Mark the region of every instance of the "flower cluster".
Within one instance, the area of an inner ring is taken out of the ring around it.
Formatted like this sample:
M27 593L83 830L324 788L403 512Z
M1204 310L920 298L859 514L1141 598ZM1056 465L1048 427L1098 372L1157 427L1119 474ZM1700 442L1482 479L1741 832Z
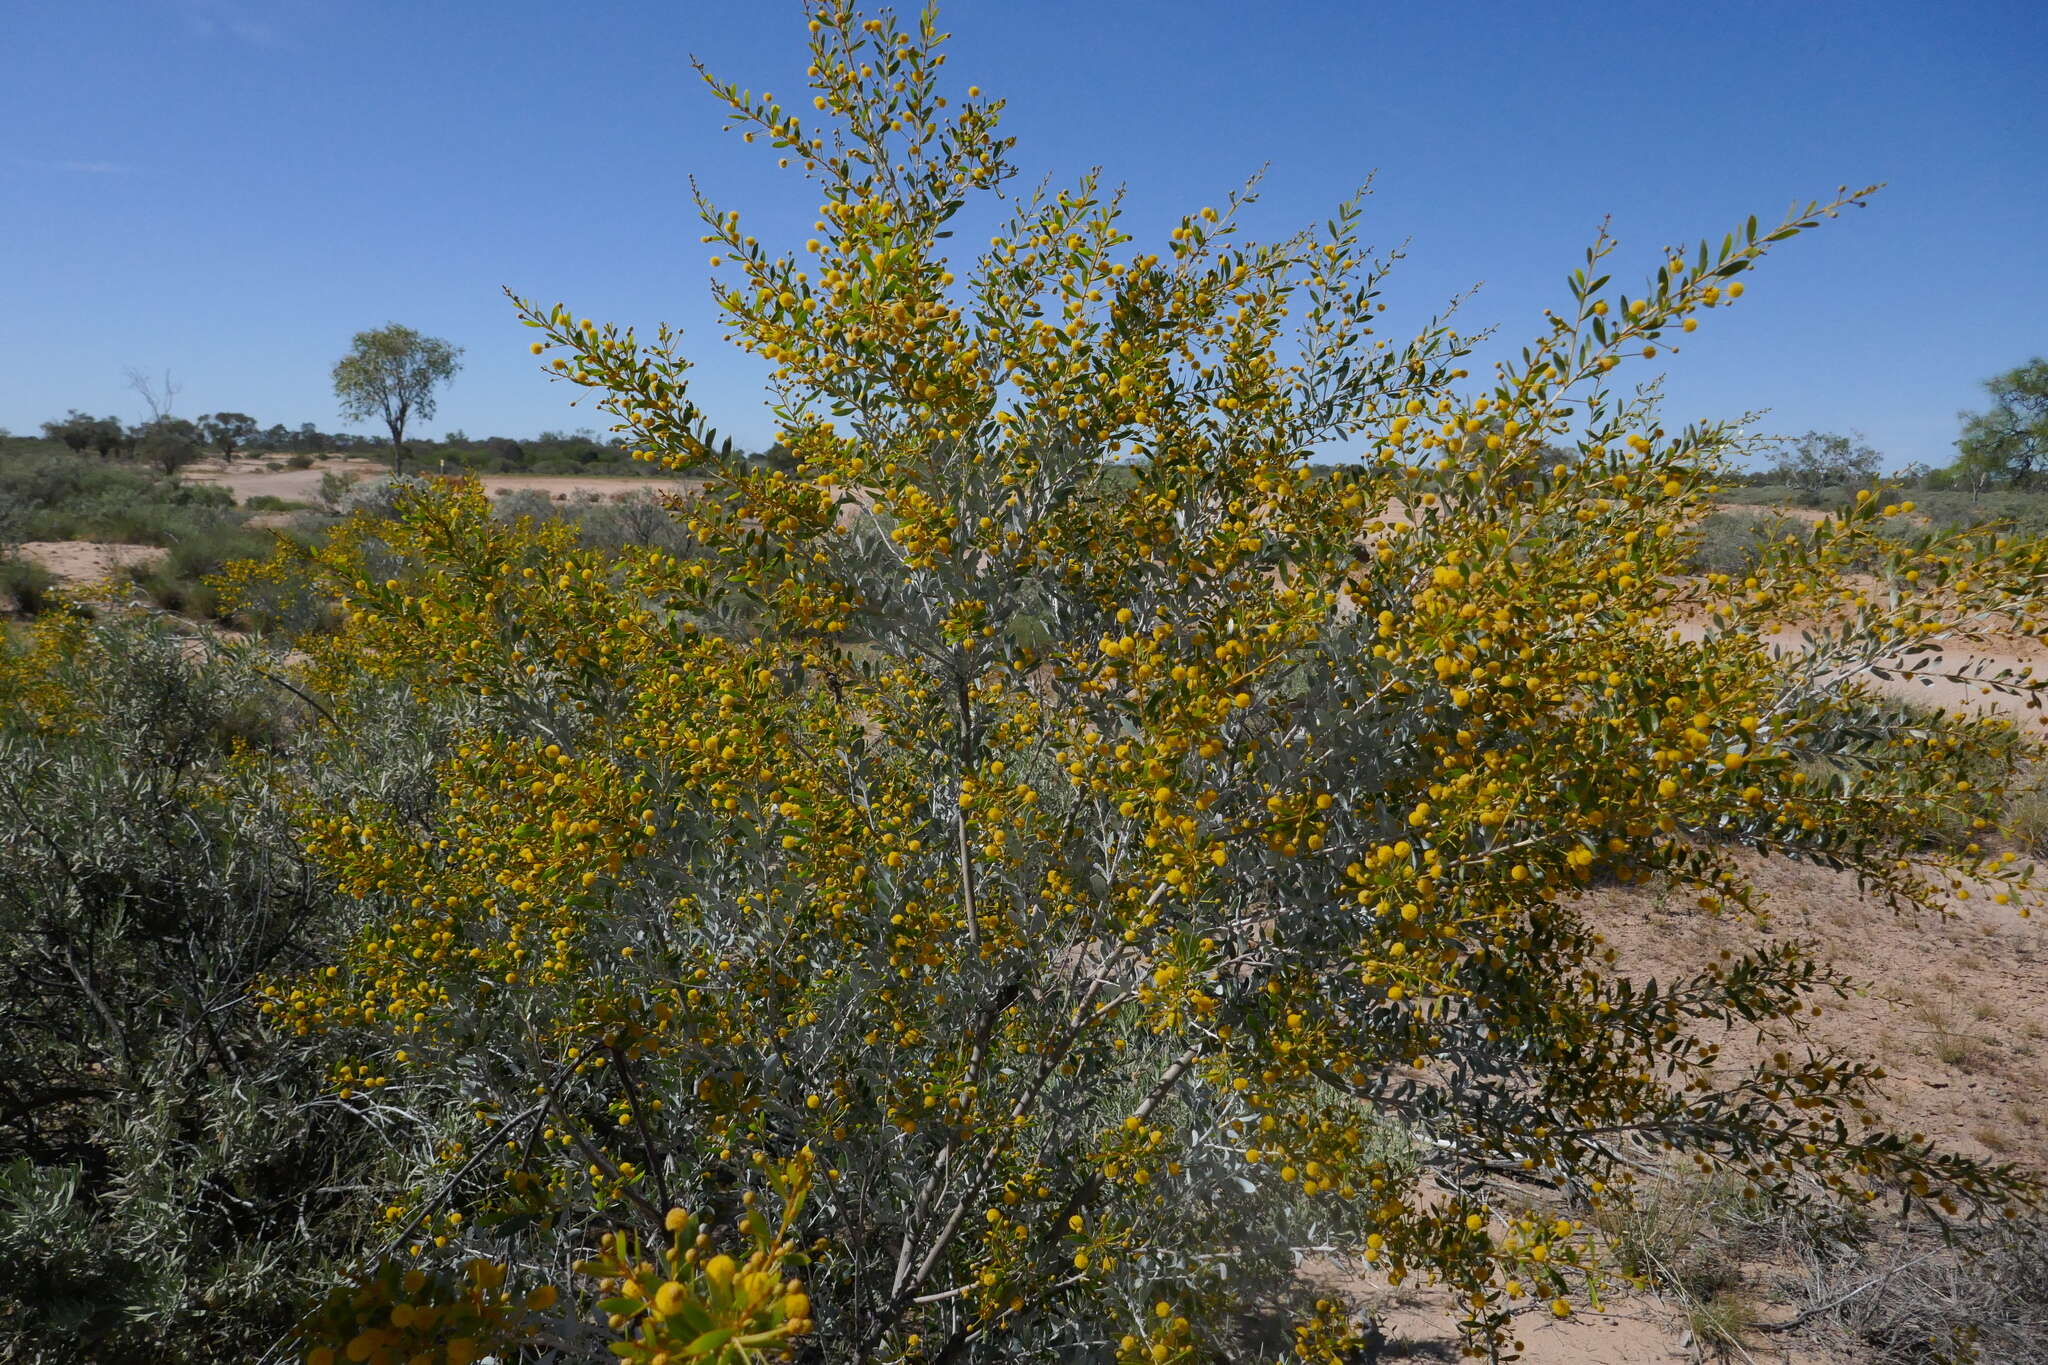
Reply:
M556 1301L555 1287L543 1285L518 1298L506 1293L504 1266L479 1258L454 1271L431 1271L386 1263L358 1283L336 1288L302 1329L304 1365L467 1365L514 1348L534 1334L530 1316L548 1311Z

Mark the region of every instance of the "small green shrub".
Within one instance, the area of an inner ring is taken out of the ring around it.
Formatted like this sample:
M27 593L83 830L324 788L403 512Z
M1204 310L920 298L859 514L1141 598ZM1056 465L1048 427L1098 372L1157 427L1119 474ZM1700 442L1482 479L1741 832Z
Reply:
M315 458L309 454L299 453L289 457L285 464L291 469L302 470L310 468L315 462Z
M236 525L223 525L200 529L172 545L166 559L167 567L179 576L196 579L218 574L230 561L260 557L268 553L273 543L271 536Z
M1700 521L1693 531L1697 542L1688 565L1693 573L1721 573L1736 577L1746 576L1753 570L1764 546L1789 534L1800 534L1804 528L1797 520L1777 515L1757 515L1740 512L1715 512Z
M199 619L218 619L220 605L218 595L204 583L177 576L155 567L131 571L131 578L153 604L166 611Z
M226 620L220 594L209 580L236 561L254 559L266 554L275 542L271 536L232 523L197 528L172 544L163 560L128 567L128 576L160 609L201 620Z
M42 566L14 555L0 555L0 598L11 603L15 611L24 616L34 616L51 606L51 594L57 582L56 576Z
M515 488L506 490L494 500L493 511L500 519L514 523L523 517L538 519L557 518L562 514L548 494L538 489Z

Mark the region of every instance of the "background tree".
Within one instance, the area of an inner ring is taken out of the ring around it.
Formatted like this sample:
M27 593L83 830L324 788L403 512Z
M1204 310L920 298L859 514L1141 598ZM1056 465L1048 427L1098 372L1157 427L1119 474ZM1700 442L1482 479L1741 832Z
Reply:
M101 417L92 420L89 429L91 447L104 460L126 450L129 444L125 426L115 417Z
M1814 492L1823 487L1865 484L1879 478L1883 459L1876 450L1855 436L1811 431L1783 443L1779 457L1770 470L1771 479Z
M168 476L199 458L204 450L200 429L190 420L166 417L143 424L132 432L135 449L141 458Z
M233 412L221 412L202 416L198 421L198 428L205 443L225 460L232 459L238 448L257 433L258 427L255 419L245 414Z
M149 412L149 422L161 421L173 415L176 398L183 388L174 382L172 371L167 368L158 380L139 368L131 366L125 370L127 386L142 399Z
M409 327L395 323L355 334L350 351L333 368L333 382L344 415L353 420L382 420L389 431L395 472L402 472L407 452L403 438L409 421L432 419L437 405L437 389L457 373L461 349L444 340L423 335Z
M2026 488L2048 455L2048 358L2037 357L1985 382L1993 403L1985 413L1963 413L1964 429L1956 444L1968 468L1990 478L2003 478L2017 488Z
M95 431L95 419L76 409L72 409L62 418L44 422L41 428L46 438L60 442L75 453L80 453L93 446Z
M1984 492L2009 473L2002 451L1991 443L1975 442L1964 444L1960 442L1958 457L1947 469L1952 483L1959 483L1970 490L1972 506L1980 500Z

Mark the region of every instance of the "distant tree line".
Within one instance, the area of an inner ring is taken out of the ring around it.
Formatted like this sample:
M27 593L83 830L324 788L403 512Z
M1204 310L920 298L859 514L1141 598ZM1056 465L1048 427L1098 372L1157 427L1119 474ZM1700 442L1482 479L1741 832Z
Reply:
M1984 382L1992 404L1985 410L1958 413L1961 430L1955 442L1956 459L1941 467L1918 461L1887 472L1883 455L1858 434L1812 431L1774 443L1769 462L1743 478L1752 485L1788 485L1813 494L1827 487L1862 487L1888 479L1935 491L1960 490L1981 493L1993 487L2026 490L2048 464L2048 358L2037 357Z
M72 408L64 416L41 423L43 436L80 454L91 452L103 459L142 458L170 472L208 454L231 460L239 455L277 453L321 453L379 446L376 438L344 432L326 432L307 422L293 429L280 422L261 428L256 419L240 412L225 411L188 419L163 414L131 425L113 416L97 416Z
M73 409L40 425L43 437L81 456L142 462L171 475L199 458L240 459L344 453L384 458L392 449L387 437L324 430L312 423L262 425L248 414L225 411L188 419L165 414L134 423ZM437 439L409 437L405 443L413 461L423 470L476 473L530 473L619 472L636 467L629 448L615 438L588 430L545 430L534 436L493 435L477 437L455 428ZM778 443L751 458L760 465L793 470L795 457Z

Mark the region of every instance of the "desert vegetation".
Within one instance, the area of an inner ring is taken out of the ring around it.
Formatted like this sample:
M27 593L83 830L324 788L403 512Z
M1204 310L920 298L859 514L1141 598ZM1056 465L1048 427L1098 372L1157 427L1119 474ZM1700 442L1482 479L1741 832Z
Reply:
M303 498L258 490L255 419L224 413L205 462L52 438L0 449L1 540L150 545L113 590L62 589L25 554L4 564L16 612L0 660L0 1355L27 1360L859 1362L1302 1360L1589 1358L1573 1331L1635 1303L1695 1357L2027 1361L2042 1351L2041 1007L2023 986L2038 938L2042 678L2004 655L2048 630L2048 547L2033 525L2025 381L2006 376L1959 458L2006 463L1970 489L1886 479L1858 441L1811 432L1754 481L1733 424L1671 425L1629 373L1739 307L1765 259L1873 195L1851 190L1625 269L1602 234L1519 356L1475 377L1469 338L1388 311L1358 201L1277 242L1241 230L1250 185L1139 242L1098 179L1023 191L997 99L949 75L939 23L812 0L800 105L706 77L729 123L815 184L816 223L785 242L703 193L702 233L732 342L770 365L776 445L750 457L713 431L680 346L515 295L544 374L581 390L616 424L587 460L663 481L604 493L489 483L511 452L407 436L455 355L427 354L411 396L364 373L410 329L364 332L343 368L414 473L302 456ZM1981 706L1902 701L1913 680L1960 686ZM1978 981L1898 979L1902 955Z

